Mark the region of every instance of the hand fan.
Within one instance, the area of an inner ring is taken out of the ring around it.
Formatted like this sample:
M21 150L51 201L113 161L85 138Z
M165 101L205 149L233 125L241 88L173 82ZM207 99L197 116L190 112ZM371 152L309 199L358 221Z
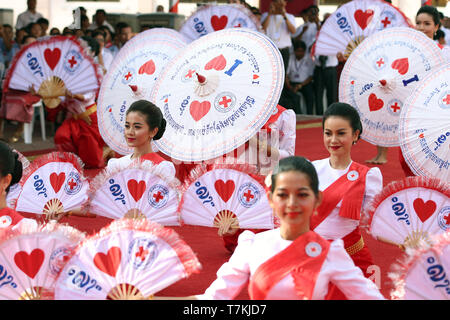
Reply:
M16 183L16 184L10 186L9 192L7 193L6 200L7 207L14 208L15 202L20 193L22 189L21 188L20 183ZM29 160L21 153L19 151L15 150L13 151L18 154L18 158L22 163L22 169L25 170L30 164Z
M400 246L402 248L418 246L423 241L428 241L431 235L443 233L450 229L450 187L448 183L435 178L429 178L421 176L415 176L388 184L372 201L371 206L366 215L368 219L369 232L377 239Z
M103 74L99 65L95 63L85 42L74 37L54 36L43 40L36 41L22 48L15 56L5 78L4 85L5 92L9 89L25 91L30 91L30 87L33 87L35 92L42 97L45 105L49 108L56 108L61 101L60 97L65 95L66 89L73 94L83 94L99 90Z
M143 162L138 161L134 161L127 167L114 170L105 170L91 181L91 186L89 192L90 196L87 204L89 212L114 219L119 219L124 217L133 218L147 218L162 225L169 226L176 226L180 225L177 210L180 196L179 187L179 181L174 178L168 178L158 171L158 166L153 165L147 161Z
M432 239L432 244L426 243L422 243L419 248L407 250L407 256L400 262L393 265L393 272L388 274L394 284L395 288L391 293L391 299L418 300L450 300L450 275L446 272L450 272L450 231L447 232L439 235L435 235Z
M33 228L27 226L15 230L9 229L0 230L0 299L17 300L50 300L54 299L54 287L57 276L79 242L84 239L84 234L72 227L60 224L53 221Z
M53 152L40 157L34 160L30 166L24 172L23 177L20 183L22 189L16 201L14 210L22 212L34 213L38 215L44 215L46 219L59 219L63 214L75 209L79 208L88 200L87 191L90 186L83 173L83 163L75 154L63 152Z
M77 248L74 254L65 266L57 280L55 291L55 299L72 300L80 299L85 300L100 300L104 299L123 300L145 299L181 279L188 277L193 273L199 271L201 266L191 248L171 229L162 227L158 224L147 219L138 220L125 218L113 221L109 226L103 228L96 234L82 242Z
M211 227L217 227L220 236L232 229L244 228L265 229L272 229L274 225L273 214L266 195L263 178L255 175L257 169L248 165L213 165L209 169L205 166L199 166L193 169L189 179L185 182L183 195L180 204L180 212L183 223L191 225L197 225Z
M240 4L228 4L226 5L204 5L199 8L184 22L180 29L180 33L182 34L191 41L199 38L207 34L220 30L228 28L237 28L241 27L250 29L256 31L263 32L261 24L257 17L246 7Z

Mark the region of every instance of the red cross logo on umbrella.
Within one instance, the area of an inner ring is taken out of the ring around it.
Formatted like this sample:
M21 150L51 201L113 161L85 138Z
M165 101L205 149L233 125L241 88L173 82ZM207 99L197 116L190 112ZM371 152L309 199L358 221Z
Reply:
M144 261L146 257L149 252L148 250L144 250L143 246L141 246L140 245L139 250L135 255L135 257L141 259L141 261Z
M73 55L71 58L71 59L68 60L69 65L70 63L70 68L73 68L75 64L76 66L77 62L77 61Z

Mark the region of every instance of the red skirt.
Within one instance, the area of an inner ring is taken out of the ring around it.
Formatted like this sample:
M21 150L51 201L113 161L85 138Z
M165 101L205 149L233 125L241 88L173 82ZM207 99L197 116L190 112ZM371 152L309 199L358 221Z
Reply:
M76 153L84 163L86 168L101 168L105 166L103 155L103 148L105 144L98 130L97 113L95 112L88 116L91 118L91 125L87 124L85 120L71 118L65 120L57 130L54 137L55 144L59 151Z

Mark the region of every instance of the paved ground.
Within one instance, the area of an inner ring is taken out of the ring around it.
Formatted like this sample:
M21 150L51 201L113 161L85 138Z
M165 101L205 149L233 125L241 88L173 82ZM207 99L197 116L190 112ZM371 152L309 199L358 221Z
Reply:
M17 150L22 153L32 153L36 151L47 150L55 149L54 140L53 124L49 122L46 123L46 138L45 142L42 138L39 120L38 117L34 123L34 127L32 139L32 144L24 144L23 136L19 141L15 143L10 142L9 140L15 132L17 125L7 121L5 121L3 133L3 139L8 142L11 146ZM315 126L318 124L312 124L308 122L322 118L320 116L308 115L297 115L297 122L302 126Z

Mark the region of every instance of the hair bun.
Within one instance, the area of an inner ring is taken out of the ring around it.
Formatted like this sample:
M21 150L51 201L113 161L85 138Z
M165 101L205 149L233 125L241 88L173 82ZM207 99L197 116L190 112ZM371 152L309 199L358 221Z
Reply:
M163 118L162 117L160 126L159 126L157 134L153 137L153 140L159 140L163 135L165 131L166 127L166 123L167 123L165 119Z

